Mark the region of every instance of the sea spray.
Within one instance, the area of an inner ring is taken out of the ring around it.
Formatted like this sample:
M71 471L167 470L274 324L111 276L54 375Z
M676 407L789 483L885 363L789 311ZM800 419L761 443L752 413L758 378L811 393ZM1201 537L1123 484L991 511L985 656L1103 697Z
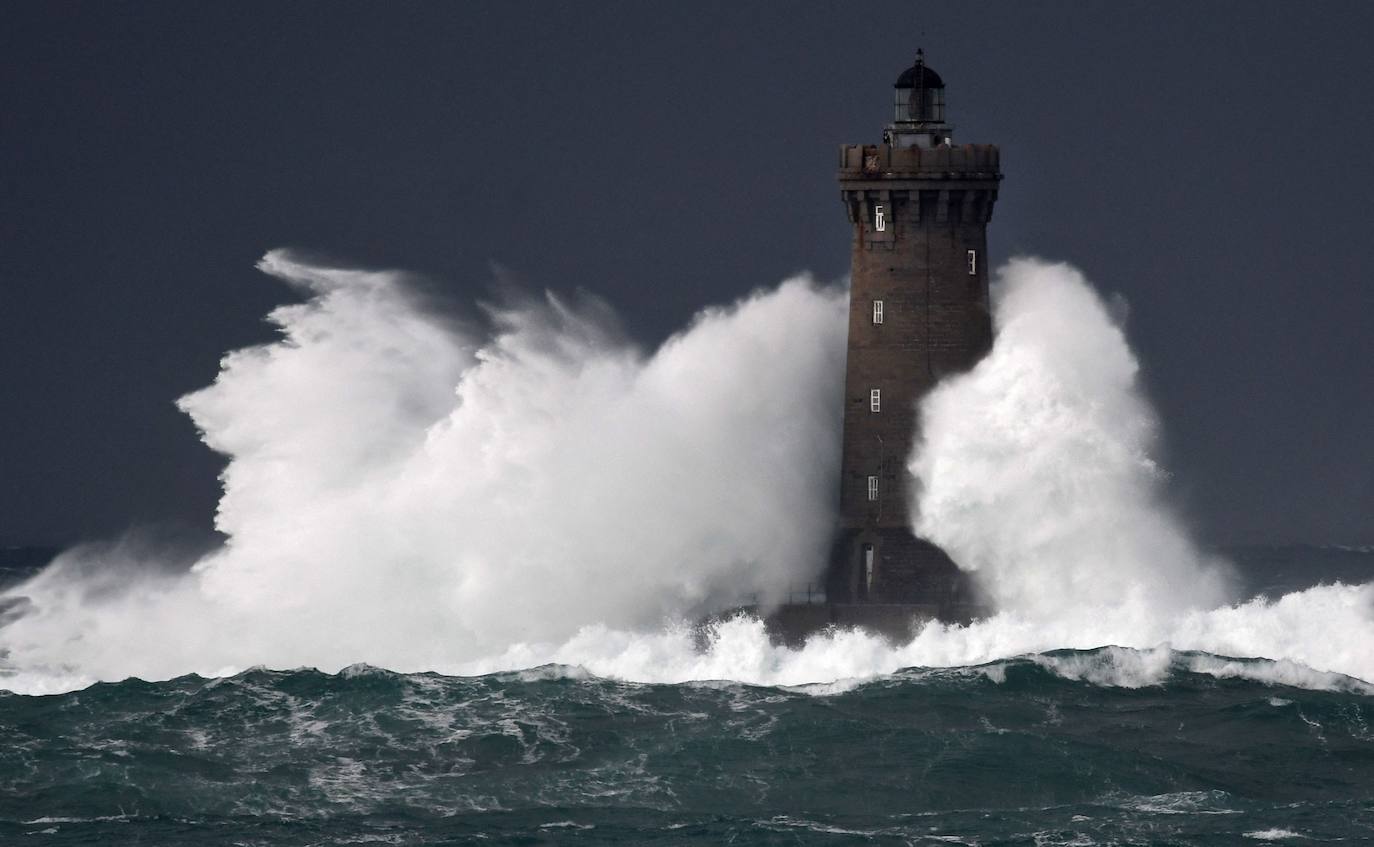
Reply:
M1138 363L1107 307L1078 271L1066 265L1019 258L999 270L994 289L996 341L991 353L970 372L945 380L921 403L921 437L909 466L918 484L912 522L918 533L941 545L962 568L974 572L999 611L1021 613L1044 621L1110 616L1123 626L1135 627L1134 640L1164 637L1168 623L1184 611L1211 608L1231 598L1222 565L1199 552L1160 494L1163 473L1154 456L1157 433L1156 418L1138 387Z
M181 400L212 447L228 456L218 523L229 540L186 573L115 544L74 549L9 596L25 597L19 617L0 631L12 691L56 691L127 676L222 675L253 665L339 669L362 661L396 670L478 674L551 664L629 680L661 682L725 679L830 692L913 666L966 666L997 677L997 659L1119 644L1091 659L1046 657L1047 670L1105 685L1156 685L1189 661L1188 671L1321 688L1344 685L1340 673L1374 681L1374 585L1331 585L1229 605L1218 566L1198 553L1161 496L1161 473L1152 455L1155 419L1136 385L1136 362L1111 314L1074 269L1027 260L1006 267L995 290L997 337L987 361L936 390L923 412L930 434L911 461L921 485L917 525L987 583L999 613L969 627L930 624L901 646L858 632L825 632L797 650L771 644L758 621L730 620L717 627L703 650L682 620L756 593L766 600L819 572L834 514L845 291L800 278L704 313L657 350L647 354L621 338L603 303L549 298L491 307L487 332L432 315L397 274L316 267L273 252L263 269L302 288L308 300L272 312L282 340L228 355L215 385ZM1241 662L1177 651L1270 659Z
M179 401L211 447L228 457L216 523L228 540L183 577L141 579L127 591L86 591L83 572L110 565L111 548L76 549L15 593L29 598L29 612L0 635L13 665L27 672L88 675L93 678L156 677L253 665L339 667L357 662L418 671L501 652L515 642L563 642L588 623L645 631L757 596L767 602L823 569L837 479L839 397L844 351L845 290L798 278L699 315L649 355L621 337L607 306L590 297L572 301L553 296L488 306L486 332L431 314L400 274L319 267L274 251L259 267L303 291L307 300L271 312L281 340L226 355L214 384Z

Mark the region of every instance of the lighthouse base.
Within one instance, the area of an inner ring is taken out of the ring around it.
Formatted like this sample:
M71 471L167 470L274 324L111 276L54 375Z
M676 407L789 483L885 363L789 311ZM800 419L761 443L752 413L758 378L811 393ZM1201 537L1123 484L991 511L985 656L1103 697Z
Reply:
M949 624L965 625L991 615L990 607L970 603L950 604L872 603L819 603L786 603L766 612L755 606L743 606L709 617L698 628L698 642L703 648L709 643L711 627L715 624L741 615L762 620L773 643L795 648L800 647L811 637L827 632L845 630L860 630L883 638L893 644L904 644L912 640L925 625L934 621Z

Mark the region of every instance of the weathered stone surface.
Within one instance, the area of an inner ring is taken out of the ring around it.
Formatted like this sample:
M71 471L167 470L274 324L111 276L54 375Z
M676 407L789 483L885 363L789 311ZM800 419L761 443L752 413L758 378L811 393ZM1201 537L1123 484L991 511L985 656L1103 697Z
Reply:
M832 604L921 606L930 616L957 617L976 602L971 586L943 551L909 532L913 480L905 466L918 431L917 403L943 376L970 368L988 351L991 341L985 230L991 218L1000 179L998 149L990 144L897 149L885 144L841 147L839 182L853 232L852 267L845 390L840 520L827 581L827 593ZM883 322L874 322L874 300L882 302ZM877 497L869 499L869 477L877 477ZM871 391L880 390L880 409L873 412Z

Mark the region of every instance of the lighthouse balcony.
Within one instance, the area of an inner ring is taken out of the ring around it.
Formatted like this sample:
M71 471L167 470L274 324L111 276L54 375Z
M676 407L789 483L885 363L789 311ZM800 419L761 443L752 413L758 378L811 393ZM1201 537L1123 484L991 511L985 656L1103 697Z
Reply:
M910 147L894 147L888 144L873 145L844 145L840 147L839 177L843 180L883 179L897 177L977 179L1000 179L1000 154L997 146L989 144L941 145L930 148Z

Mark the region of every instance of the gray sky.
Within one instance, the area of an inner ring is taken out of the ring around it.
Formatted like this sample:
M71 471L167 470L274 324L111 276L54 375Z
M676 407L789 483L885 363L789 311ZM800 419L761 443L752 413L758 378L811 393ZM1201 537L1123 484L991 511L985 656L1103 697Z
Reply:
M113 534L137 522L210 527L220 465L171 401L213 379L222 351L269 338L262 314L292 294L252 268L267 248L293 246L359 265L407 268L427 275L457 303L484 294L495 261L536 287L592 289L614 303L634 336L651 345L704 305L731 299L803 268L829 279L846 272L849 234L833 177L836 145L879 141L895 79L921 44L946 82L956 141L999 143L1006 178L989 238L995 259L1023 252L1072 262L1132 304L1128 329L1166 429L1173 491L1205 540L1374 543L1374 296L1366 277L1374 170L1365 151L1374 135L1374 5L1366 3L982 4L561 4L59 3L5 2L0 56L0 539L57 543Z

